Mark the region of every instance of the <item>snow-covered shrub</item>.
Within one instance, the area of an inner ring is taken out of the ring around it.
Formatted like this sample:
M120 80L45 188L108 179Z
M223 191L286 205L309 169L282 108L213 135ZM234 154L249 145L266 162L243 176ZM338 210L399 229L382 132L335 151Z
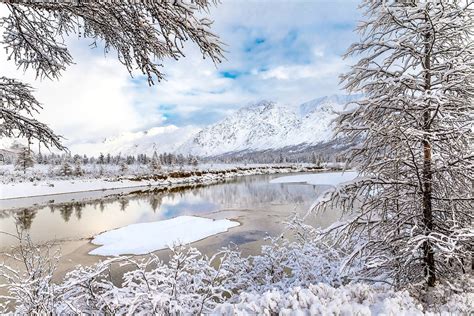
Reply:
M48 244L43 247L38 247L33 245L29 237L21 232L18 233L19 245L12 254L7 254L9 260L13 262L12 266L22 266L22 269L16 269L4 263L0 265L0 278L4 283L1 287L6 288L8 294L4 296L0 296L0 299L8 303L0 307L0 312L4 314L7 310L7 304L10 303L15 306L15 313L21 315L29 315L48 314L55 309L56 304L60 298L56 290L56 286L52 281L53 272L55 271L59 258L59 253L56 251L52 252L52 245Z
M56 284L52 282L58 256L51 257L27 241L19 250L18 254L13 257L19 263L24 263L26 272L22 272L4 264L0 266L0 277L5 280L9 295L0 298L10 301L17 314L77 314L81 313L92 314L198 314L212 310L232 294L223 285L228 272L221 268L225 256L206 258L197 249L180 246L173 248L169 262L165 263L153 254L142 260L135 260L131 258L116 258L104 261L89 267L78 266L67 274L62 283ZM115 284L110 277L115 263L125 270L122 284ZM5 304L0 312L8 312Z
M227 302L216 307L215 314L236 315L292 315L296 314L309 315L377 315L381 314L392 315L401 315L405 314L416 315L422 315L423 306L406 292L394 292L388 288L359 283L346 285L336 288L326 284L319 283L315 285L312 284L306 287L295 287L284 290L280 289L273 289L260 293L251 293L245 292L240 294Z
M321 238L320 230L305 224L299 219L295 217L288 225L288 230L285 236L267 239L268 244L262 246L260 255L243 258L237 249L227 248L226 253L227 259L224 264L226 269L232 272L226 281L230 288L255 292L260 292L272 289L284 289L296 286L305 286L322 282L335 286L342 284L347 281L348 277L342 270L346 255L346 251L335 246L333 242L325 236L325 238ZM358 266L352 266L351 272L357 271Z
M121 314L145 314L149 313L160 314L199 314L213 309L218 303L223 301L230 294L222 285L222 281L225 276L225 271L221 270L219 264L216 269L211 262L214 258L210 259L204 256L196 249L179 246L172 249L169 263L165 264L157 257L152 255L147 259L140 262L130 260L125 263L132 269L124 274L122 286L109 293L107 303L113 306L116 313Z
M462 275L450 284L443 284L424 293L419 286L397 292L388 284L373 284L354 282L339 273L344 262L344 252L330 246L317 237L319 231L296 220L291 223L289 236L271 239L268 245L263 246L261 255L243 257L236 246L225 248L209 259L194 248L181 246L172 247L169 262L164 262L152 254L142 259L120 257L104 261L89 267L78 266L67 274L59 285L52 282L57 256L32 245L29 239L19 238L22 246L14 258L25 265L24 273L6 265L0 265L0 278L5 281L9 296L1 297L5 303L9 299L17 314L91 314L95 315L150 314L216 314L239 315L255 314L270 315L278 314L285 315L298 313L309 314L354 314L365 315L378 314L397 315L401 314L420 315L424 313L461 314L474 310L473 278L471 274ZM124 272L120 281L111 279L117 266ZM6 303L1 307L0 312L9 312Z
M117 301L118 296L113 294L117 292L114 284L110 279L110 267L114 262L124 260L124 258L114 258L116 259L107 260L90 267L79 266L67 273L62 284L58 286L61 290L61 303L57 305L54 311L60 314L80 314L84 313L89 314L100 313L114 314L116 311L116 305L112 302Z

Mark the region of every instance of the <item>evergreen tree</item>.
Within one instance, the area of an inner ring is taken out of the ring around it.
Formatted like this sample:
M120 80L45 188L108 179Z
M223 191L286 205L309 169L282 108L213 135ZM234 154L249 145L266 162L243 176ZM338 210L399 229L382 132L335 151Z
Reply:
M126 162L129 166L130 165L135 163L135 157L133 156L127 156Z
M161 165L160 165L158 156L156 152L156 150L153 154L150 164L150 169L152 172L156 172L160 170L161 170Z
M364 0L367 20L358 27L362 37L361 41L351 46L346 56L362 55L362 57L343 78L345 88L354 93L364 93L365 98L354 103L338 118L338 132L353 141L362 140L362 144L352 149L347 156L348 162L358 166L361 178L332 191L329 197L353 215L346 215L350 220L339 228L339 239L355 240L359 243L349 262L360 257L365 263L364 274L370 277L385 275L399 285L424 281L429 286L434 286L437 279L448 279L463 272L472 255L474 229L472 225L473 196L472 192L474 160L472 153L474 98L474 44L472 40L474 25L472 1L419 0L391 2Z
M195 167L197 167L199 163L197 158L196 156L192 156L191 159L190 164Z
M104 164L105 162L105 158L103 153L100 153L100 154L97 161L98 164Z
M180 154L179 153L176 157L176 161L178 165L183 166L185 163L185 159L184 155Z
M82 168L82 160L80 156L78 155L76 155L74 161L74 166L75 164L74 171L74 175L77 176L81 176L85 173L84 172Z
M67 159L63 159L63 162L59 170L58 169L58 174L61 176L69 176L73 175L74 171L70 164L69 163Z
M18 155L15 165L15 169L23 171L23 173L26 173L26 170L34 166L34 161L33 154L29 148L27 147L22 147Z

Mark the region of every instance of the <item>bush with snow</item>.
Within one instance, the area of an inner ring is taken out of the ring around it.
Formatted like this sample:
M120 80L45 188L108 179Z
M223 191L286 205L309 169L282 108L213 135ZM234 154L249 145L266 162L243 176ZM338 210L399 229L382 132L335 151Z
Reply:
M0 277L8 282L3 285L8 291L8 295L0 298L21 314L73 314L77 313L98 314L188 314L212 313L240 315L255 314L265 315L302 313L309 314L389 314L393 315L404 314L416 315L426 313L462 314L474 309L473 279L471 273L460 276L458 282L440 286L427 292L417 292L420 288L397 291L388 284L372 284L350 281L350 275L341 275L345 251L333 249L316 238L318 231L295 220L290 227L293 233L287 238L270 239L270 243L262 247L262 255L243 257L235 247L225 248L210 259L193 247L173 246L168 263L151 254L143 259L122 257L106 260L90 267L79 266L67 274L60 284L52 282L58 256L33 245L28 238L20 238L21 246L12 258L26 265L22 272L5 265L0 265ZM126 271L120 283L110 277L117 266ZM9 312L6 303L0 311Z

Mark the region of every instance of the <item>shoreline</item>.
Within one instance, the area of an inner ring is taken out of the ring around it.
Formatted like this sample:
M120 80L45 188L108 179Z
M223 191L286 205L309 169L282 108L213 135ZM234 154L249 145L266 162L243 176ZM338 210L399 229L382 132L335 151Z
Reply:
M40 194L42 187L38 188L38 183L32 183L0 184L0 192L4 191L6 187L22 186L20 192L31 192L36 190L38 194L9 197L0 199L0 211L13 211L21 209L36 209L51 205L59 205L73 203L92 202L107 199L112 199L135 194L157 191L166 191L176 189L183 189L211 185L224 182L229 179L255 175L312 172L322 173L333 170L312 166L270 166L266 167L236 167L225 169L189 171L172 171L165 173L134 177L118 177L114 179L97 179L59 180L43 181L44 182L55 182L54 186L49 186ZM61 191L56 190L61 184L76 189ZM83 184L91 184L86 188L80 189Z

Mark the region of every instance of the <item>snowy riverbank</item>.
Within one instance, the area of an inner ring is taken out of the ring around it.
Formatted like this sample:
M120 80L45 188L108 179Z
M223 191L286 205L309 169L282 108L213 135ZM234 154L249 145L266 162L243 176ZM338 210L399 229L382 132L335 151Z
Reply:
M217 168L211 168L207 169L203 167L193 170L169 170L158 173L122 176L91 178L45 179L37 180L34 178L20 182L12 182L0 183L0 200L13 199L28 197L51 195L78 192L108 190L139 187L168 187L176 185L191 184L208 184L228 178L251 175L300 172L315 171L327 171L327 170L308 165L258 165L248 166L222 165Z

